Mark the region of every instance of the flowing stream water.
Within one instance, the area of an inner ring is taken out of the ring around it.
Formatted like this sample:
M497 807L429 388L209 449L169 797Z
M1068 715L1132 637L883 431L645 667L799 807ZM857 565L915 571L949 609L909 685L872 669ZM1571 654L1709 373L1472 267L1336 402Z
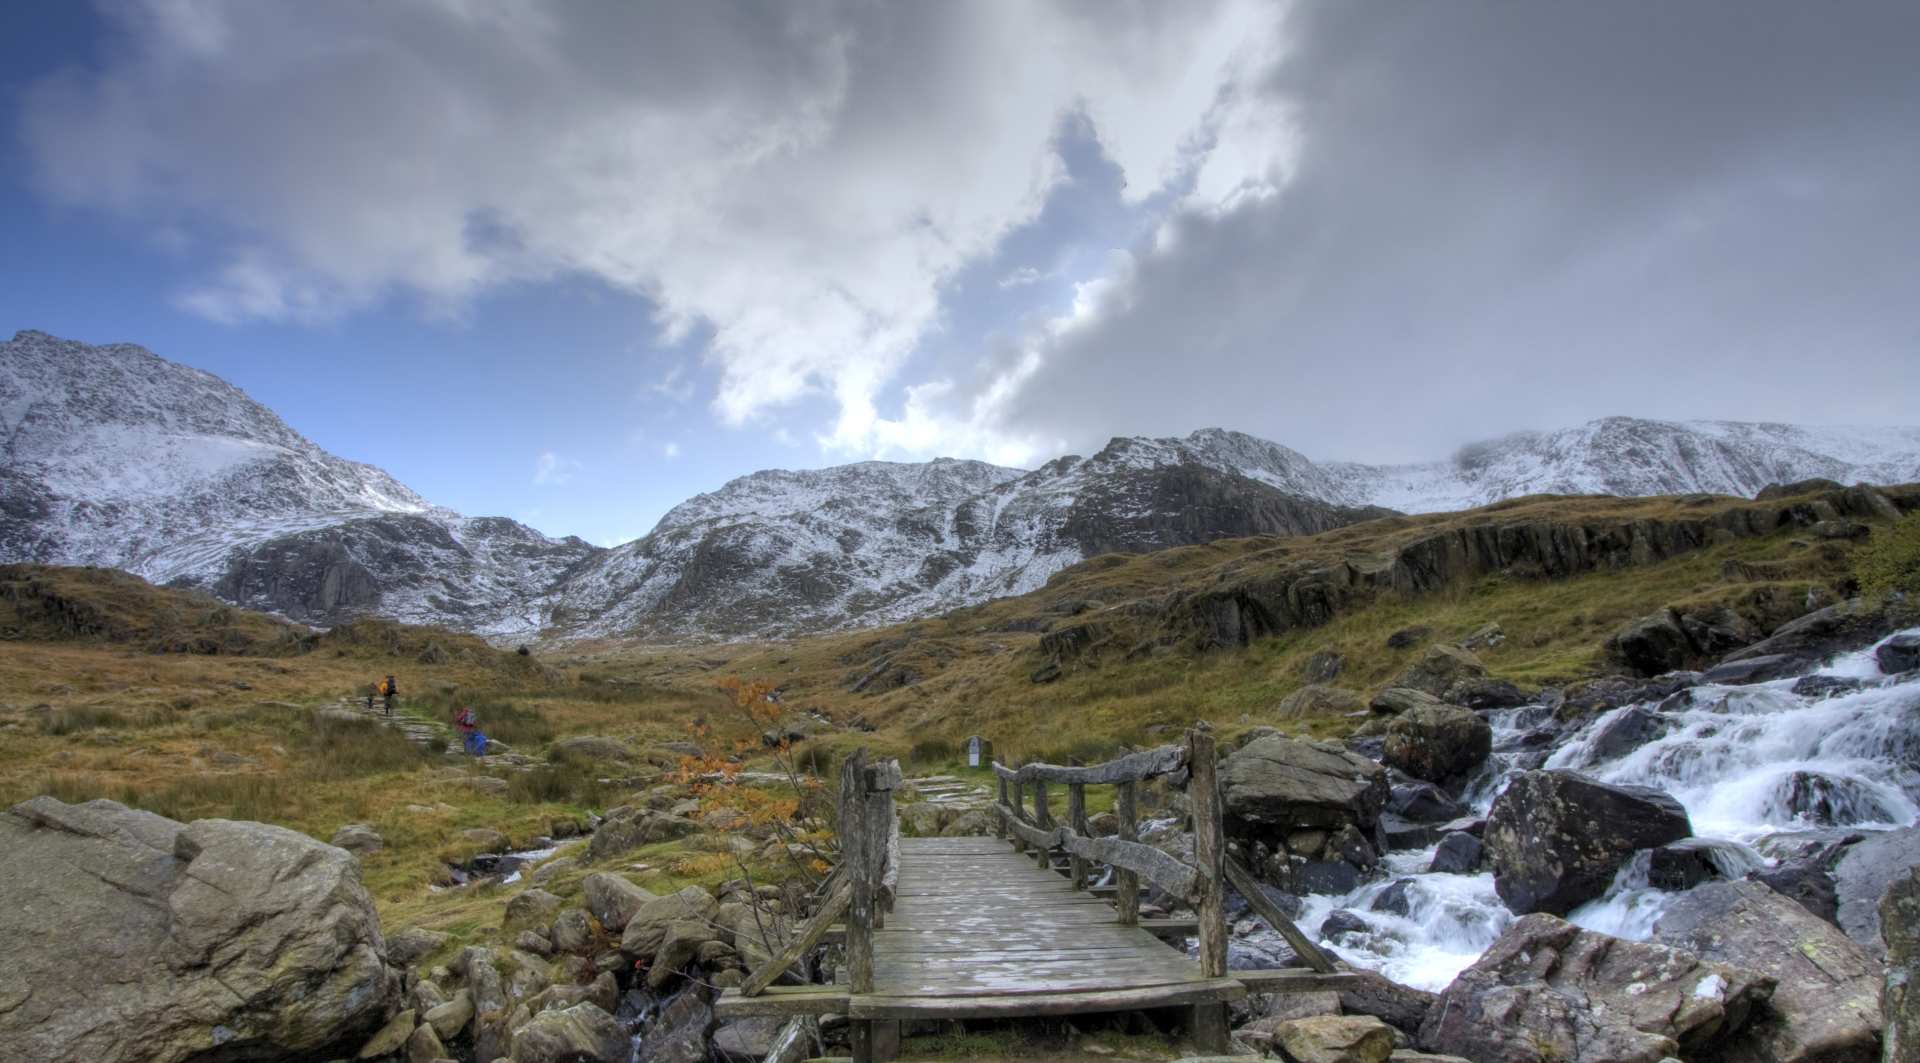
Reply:
M1881 831L1912 825L1920 811L1920 676L1885 677L1870 649L1837 657L1808 673L1840 681L1833 684L1792 678L1745 686L1700 685L1659 701L1620 707L1548 742L1552 709L1540 704L1490 713L1496 752L1464 798L1483 817L1514 772L1537 767L1576 769L1604 782L1657 787L1682 802L1712 862L1729 878L1772 863L1781 842L1822 830ZM1516 916L1499 901L1492 874L1428 873L1435 847L1384 854L1385 876L1345 894L1307 896L1298 923L1315 936L1328 915L1343 909L1367 925L1320 938L1320 943L1356 966L1373 969L1409 986L1438 991L1480 956ZM1627 938L1646 939L1673 894L1648 886L1648 854L1644 851L1621 870L1606 895L1571 912L1575 924ZM1406 914L1370 910L1383 891L1405 880Z

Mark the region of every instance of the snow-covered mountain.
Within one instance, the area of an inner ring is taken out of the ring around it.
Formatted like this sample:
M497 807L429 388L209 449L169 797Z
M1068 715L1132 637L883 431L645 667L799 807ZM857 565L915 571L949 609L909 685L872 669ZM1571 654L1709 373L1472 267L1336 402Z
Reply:
M563 572L600 551L577 539L556 540L502 518L468 518L429 503L381 470L333 456L295 432L271 411L212 374L171 362L135 345L92 346L26 330L0 348L0 560L117 567L159 583L205 587L234 602L322 624L368 610L412 622L441 622L488 634L530 633L542 623L540 604Z
M1374 504L1413 513L1454 511L1530 494L1604 494L1632 496L1711 492L1749 497L1767 485L1822 477L1844 483L1902 483L1920 480L1920 427L1860 428L1717 421L1667 422L1614 416L1553 432L1525 432L1469 445L1448 461L1392 466L1331 462L1319 466L1335 486L1321 497L1352 504Z
M1851 429L1729 422L1664 422L1612 417L1562 431L1518 434L1464 448L1450 460L1399 466L1312 461L1291 449L1241 433L1209 428L1182 438L1117 438L1091 457L1062 457L1030 471L946 458L923 463L866 462L818 470L754 472L674 507L648 536L608 551L574 538L554 539L506 518L469 518L430 503L379 469L331 456L226 382L129 345L95 347L25 331L0 349L0 560L113 566L165 583L203 587L230 601L325 625L365 611L496 635L731 637L788 634L898 621L1035 589L1063 567L1104 552L1140 552L1234 536L1314 533L1388 513L1458 510L1525 494L1753 494L1768 484L1816 478L1883 483L1920 481L1920 428Z

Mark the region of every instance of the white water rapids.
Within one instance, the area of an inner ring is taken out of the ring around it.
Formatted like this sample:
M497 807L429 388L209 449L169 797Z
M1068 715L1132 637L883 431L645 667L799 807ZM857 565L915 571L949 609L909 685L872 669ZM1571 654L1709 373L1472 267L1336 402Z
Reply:
M1746 686L1698 686L1656 703L1623 706L1557 738L1550 756L1540 765L1539 744L1522 737L1552 723L1550 709L1537 705L1489 713L1496 753L1465 798L1482 817L1512 774L1523 767L1572 768L1605 782L1657 787L1684 804L1697 837L1727 842L1712 847L1711 860L1732 877L1773 862L1764 854L1771 838L1819 828L1891 829L1915 823L1920 806L1920 676L1885 677L1870 649L1837 657L1809 674L1863 681L1863 688L1822 697L1792 693L1797 677ZM1319 942L1352 964L1378 971L1404 984L1437 991L1478 958L1516 916L1499 901L1491 874L1427 873L1434 848L1386 853L1384 876L1344 895L1309 895L1297 923L1310 935L1336 910L1344 909L1364 919L1368 929L1338 933ZM1620 872L1607 895L1570 913L1571 922L1618 936L1645 940L1673 894L1647 887L1648 854L1643 852ZM1620 717L1637 712L1647 721L1651 740L1608 756L1595 755L1596 742ZM1399 880L1407 880L1407 915L1369 910L1376 898Z

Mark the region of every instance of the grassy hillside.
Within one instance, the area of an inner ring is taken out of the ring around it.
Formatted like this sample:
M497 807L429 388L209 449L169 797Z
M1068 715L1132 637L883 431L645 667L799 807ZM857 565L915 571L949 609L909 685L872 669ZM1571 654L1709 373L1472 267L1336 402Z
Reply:
M1228 727L1273 724L1316 734L1342 734L1354 721L1338 718L1282 720L1281 699L1304 684L1308 660L1329 651L1344 658L1338 684L1368 692L1383 685L1436 641L1454 641L1492 622L1505 638L1479 654L1495 675L1529 686L1569 682L1608 672L1603 644L1620 625L1667 605L1698 610L1724 603L1765 630L1855 590L1853 559L1865 540L1829 537L1854 521L1883 536L1893 520L1852 493L1817 489L1761 502L1706 496L1641 499L1531 497L1461 514L1392 518L1309 537L1230 540L1147 555L1097 557L1059 573L1040 591L906 624L825 638L667 650L604 646L572 658L569 667L694 690L717 675L736 674L779 683L786 702L877 730L873 741L904 752L982 732L1013 756L1097 755L1121 742L1144 743L1203 718ZM1222 600L1278 620L1291 603L1296 620L1223 645L1219 625L1207 622ZM1479 563L1473 553L1517 541L1550 545L1513 550L1511 564ZM1884 492L1901 509L1920 507L1920 486ZM1390 634L1425 629L1409 646L1389 648Z

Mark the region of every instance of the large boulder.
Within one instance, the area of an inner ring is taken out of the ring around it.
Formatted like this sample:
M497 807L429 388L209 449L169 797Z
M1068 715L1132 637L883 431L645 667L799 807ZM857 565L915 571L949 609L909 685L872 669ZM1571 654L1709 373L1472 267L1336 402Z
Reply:
M1428 1012L1419 1037L1421 1047L1486 1063L1656 1063L1672 1055L1701 1053L1740 1029L1773 988L1769 979L1732 965L1704 960L1688 952L1658 944L1631 942L1583 929L1544 913L1517 919L1479 959L1451 983Z
M648 903L657 899L655 895L616 874L597 872L587 876L581 881L587 908L606 930L617 932L622 931L635 913Z
M1654 940L1690 951L1704 959L1752 970L1777 983L1766 1009L1727 1046L1727 1058L1783 1063L1866 1063L1879 1058L1881 973L1878 963L1837 929L1759 882L1745 880L1709 883L1674 897L1654 929Z
M1387 1063L1395 1047L1394 1032L1388 1025L1370 1016L1321 1015L1284 1021L1274 1025L1273 1042L1282 1047L1287 1057L1301 1063Z
M1569 770L1542 770L1519 773L1493 804L1482 839L1495 875L1496 890L1505 903L1519 913L1544 912L1561 915L1605 892L1619 867L1638 850L1655 847L1692 835L1686 810L1672 797L1654 788L1607 785Z
M1289 830L1334 829L1351 824L1368 831L1377 821L1390 793L1385 769L1365 757L1331 743L1314 742L1273 735L1252 742L1224 760L1219 772L1227 820L1240 829L1279 828Z
M388 975L377 914L351 854L290 830L252 822L201 820L188 825L102 799L72 806L45 796L15 806L0 818L0 838L10 863L0 882L0 940L7 942L7 961L0 965L0 1059L87 1060L91 1063L166 1063L203 1058L277 1058L350 1054L381 1026L398 1002L399 985Z
M1415 689L1438 697L1443 695L1451 685L1460 680L1483 678L1487 675L1487 668L1471 651L1457 646L1437 644L1430 647L1420 659L1406 668L1390 685L1396 687Z
M592 836L588 846L589 860L600 861L641 846L685 837L699 831L699 826L690 819L659 811L630 806L622 806L608 812L605 820Z
M1758 658L1780 658L1787 662L1778 672L1785 674L1835 653L1865 647L1886 634L1893 623L1883 606L1861 599L1852 599L1814 611L1775 628L1767 638L1728 655L1726 662L1740 662Z
M609 1014L592 1003L582 1003L562 1010L543 1011L515 1030L512 1039L511 1063L625 1063L632 1055L631 1044L621 1025Z
M1685 668L1696 654L1692 641L1681 625L1679 617L1670 609L1663 610L1631 621L1615 632L1606 642L1606 653L1609 660L1635 674L1650 677Z
M652 958L667 938L670 925L680 921L710 923L718 912L718 901L701 886L688 886L676 893L657 898L642 906L629 920L624 930L620 947L622 952L636 958Z
M1832 874L1836 901L1835 922L1855 943L1877 957L1884 949L1879 921L1880 900L1889 887L1920 862L1920 825L1873 835L1845 848L1833 866Z
M331 838L330 844L357 854L378 851L384 847L384 839L369 825L361 823L350 823L339 828Z
M1881 1004L1885 1026L1883 1060L1887 1063L1920 1063L1920 989L1915 988L1916 980L1920 980L1920 869L1911 869L1889 887L1880 904L1880 921L1886 952L1886 970L1882 989Z
M1920 633L1909 632L1896 635L1888 639L1875 649L1876 661L1882 672L1888 675L1904 674L1920 669Z
M1385 763L1419 779L1440 782L1462 779L1480 766L1491 753L1492 733L1489 723L1471 711L1451 704L1413 709L1394 718L1387 728L1384 750Z

